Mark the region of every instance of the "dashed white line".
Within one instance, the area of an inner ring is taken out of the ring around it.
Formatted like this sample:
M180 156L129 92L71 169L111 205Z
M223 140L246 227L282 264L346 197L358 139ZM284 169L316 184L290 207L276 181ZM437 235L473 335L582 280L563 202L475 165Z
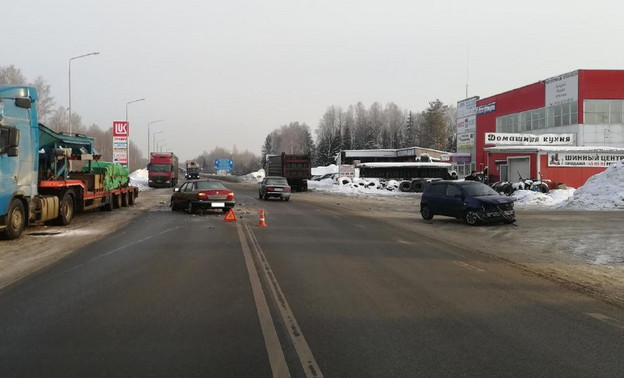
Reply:
M454 264L467 269L472 270L479 272L484 272L486 271L475 266L468 264L464 262L455 260L456 261L453 261Z
M587 313L585 314L589 316L604 322L621 329L624 329L624 322L617 319L612 318L600 313Z

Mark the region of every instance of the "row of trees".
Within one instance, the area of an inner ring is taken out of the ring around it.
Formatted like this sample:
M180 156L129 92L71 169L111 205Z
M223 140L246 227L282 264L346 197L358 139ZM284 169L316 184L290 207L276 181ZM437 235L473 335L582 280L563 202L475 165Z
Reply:
M37 115L40 123L44 124L53 130L60 133L64 132L69 133L69 113L67 108L60 106L55 108L55 100L51 93L50 85L40 76L33 81L28 81L20 69L12 65L7 66L0 66L0 83L3 85L16 85L21 86L26 85L35 87L39 97L37 103ZM86 135L95 138L95 148L102 156L102 160L108 161L112 161L113 157L112 144L113 139L111 127L101 127L95 124L88 126L83 124L81 116L77 112L72 112L71 117L72 133ZM147 163L147 159L143 157L141 151L136 144L130 141L129 148L129 168L131 171L145 167Z
M345 109L338 106L330 106L322 116L316 129L316 144L312 140L310 129L306 124L292 123L274 130L266 137L262 150L262 155L280 153L310 153L315 165L326 165L334 163L336 155L343 149L380 149L387 148L396 149L416 146L454 152L456 143L455 121L456 117L456 107L443 104L439 99L429 103L429 107L424 111L416 113L402 109L392 102L384 106L375 101L368 109L360 102Z

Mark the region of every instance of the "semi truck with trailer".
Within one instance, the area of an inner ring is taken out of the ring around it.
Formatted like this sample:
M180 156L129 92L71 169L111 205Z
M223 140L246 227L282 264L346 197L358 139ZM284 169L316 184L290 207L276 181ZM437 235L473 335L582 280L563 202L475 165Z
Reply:
M150 160L147 167L148 173L148 187L175 187L178 182L179 172L178 157L174 154L170 152L162 153L154 152L150 154Z
M114 208L133 205L138 195L138 187L128 185L128 171L118 164L99 162L100 156L94 148L94 139L86 136L77 134L71 135L58 133L38 122L36 109L37 93L35 88L24 86L0 86L0 232L10 239L18 238L26 227L51 222L61 225L69 225L76 212L99 208L110 211ZM72 165L79 169L73 170Z
M188 179L199 179L200 168L199 164L194 161L190 161L186 163L186 173L185 177Z
M311 178L311 159L309 154L287 154L283 152L280 154L267 154L264 163L264 168L266 176L281 176L286 178L293 191L308 191L307 180Z

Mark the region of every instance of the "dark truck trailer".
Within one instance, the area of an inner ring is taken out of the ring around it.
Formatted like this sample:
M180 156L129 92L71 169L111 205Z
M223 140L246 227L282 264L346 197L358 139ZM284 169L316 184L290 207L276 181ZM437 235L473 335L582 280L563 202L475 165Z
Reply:
M283 153L275 155L267 155L264 164L264 168L266 176L281 176L286 178L293 191L307 191L307 180L311 178L311 159L309 154L290 154Z

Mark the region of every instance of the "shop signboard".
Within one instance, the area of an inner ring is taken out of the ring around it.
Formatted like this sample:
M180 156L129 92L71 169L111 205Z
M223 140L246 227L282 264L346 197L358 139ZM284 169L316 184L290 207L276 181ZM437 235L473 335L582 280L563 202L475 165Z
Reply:
M479 97L475 97L477 96L460 101L458 101L457 106L457 117L456 122L457 130L457 134L461 134L476 131L476 120L477 108L476 103Z
M128 156L129 122L127 121L113 121L113 162L120 164L125 167L129 166L128 165Z
M485 133L485 144L504 145L516 145L539 146L571 146L575 145L574 133L554 134L537 134L515 133Z
M475 144L475 134L474 132L470 132L468 133L458 134L457 137L457 149L465 149L473 147Z
M579 152L552 152L548 154L548 167L606 167L619 161L624 160L624 152L599 153Z
M547 107L564 104L577 101L578 99L578 71L574 71L568 73L553 77L545 80L545 103Z

